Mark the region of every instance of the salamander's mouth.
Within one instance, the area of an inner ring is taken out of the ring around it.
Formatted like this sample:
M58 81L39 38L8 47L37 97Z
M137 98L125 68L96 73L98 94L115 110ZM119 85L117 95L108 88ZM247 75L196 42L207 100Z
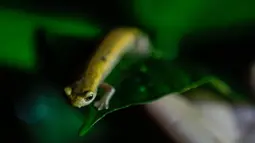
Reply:
M72 101L72 105L75 107L80 108L88 105L92 102L86 102L86 100L82 97L77 96L73 99L71 99Z

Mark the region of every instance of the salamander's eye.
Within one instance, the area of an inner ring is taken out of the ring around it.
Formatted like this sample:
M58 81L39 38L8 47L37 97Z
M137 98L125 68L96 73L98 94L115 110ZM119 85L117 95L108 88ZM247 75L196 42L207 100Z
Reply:
M93 100L94 98L94 93L90 91L86 93L85 98L85 99L87 102Z

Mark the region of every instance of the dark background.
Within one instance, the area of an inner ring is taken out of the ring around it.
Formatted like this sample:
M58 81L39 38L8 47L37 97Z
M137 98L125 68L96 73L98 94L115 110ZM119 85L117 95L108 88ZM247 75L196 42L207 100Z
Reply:
M185 36L180 44L181 48L180 55L181 58L191 59L195 62L199 63L227 80L241 92L250 94L250 89L248 84L249 76L249 66L254 57L253 46L254 48L254 28L253 24L242 24L227 28L219 28L207 30L204 32ZM43 29L39 29L39 32L35 32L35 38L38 43L38 60L41 62L40 73L33 75L5 67L1 67L1 87L2 95L8 95L2 97L0 103L2 112L1 123L2 131L1 138L9 142L29 142L30 138L26 131L26 124L16 118L11 105L14 101L22 98L22 93L30 89L32 85L38 83L43 79L54 81L61 86L70 81L63 81L58 71L53 71L66 66L60 65L56 68L55 66L58 60L53 58L57 55L49 47L53 45L46 43ZM100 1L98 0L83 2L77 0L67 1L14 1L1 1L0 4L3 7L22 10L33 13L49 16L63 14L68 16L83 17L89 17L95 22L100 24L105 33L114 27L125 25L137 26L146 31L153 37L153 30L149 30L139 24L127 13L129 5L116 0L106 1ZM133 107L109 115L103 119L111 125L108 131L111 135L104 138L91 137L89 140L92 142L121 142L124 140L133 141L148 141L169 142L168 138L162 132L153 122L147 114L143 111L142 107ZM80 41L71 37L67 37L69 45L65 44L59 46L71 46L74 44L81 46L87 45L91 46L95 46L97 42L101 40L101 37L90 41ZM82 61L79 55L83 51L77 51L67 56L72 57L68 64L78 68ZM95 127L100 126L99 122ZM63 55L59 57L65 58ZM254 97L250 96L251 100Z

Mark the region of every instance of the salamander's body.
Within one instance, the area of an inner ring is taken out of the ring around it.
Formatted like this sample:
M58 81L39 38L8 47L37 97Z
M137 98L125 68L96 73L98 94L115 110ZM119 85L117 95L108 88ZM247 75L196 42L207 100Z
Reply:
M149 42L148 37L143 34L142 32L137 29L133 28L119 28L110 32L106 38L103 41L90 61L87 68L84 73L83 77L72 86L65 88L65 91L69 98L71 99L72 105L79 108L90 104L95 98L97 94L98 87L104 88L106 93L101 99L100 101L95 102L95 106L100 110L104 108L107 109L109 105L110 100L115 91L115 89L110 85L104 82L105 78L109 75L112 70L119 62L123 55L128 52L133 51L137 53L148 53L149 46Z

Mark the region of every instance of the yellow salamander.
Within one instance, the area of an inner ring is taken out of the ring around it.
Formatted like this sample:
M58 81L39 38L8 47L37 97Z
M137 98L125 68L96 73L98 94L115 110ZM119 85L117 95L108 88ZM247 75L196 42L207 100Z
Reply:
M134 28L118 28L111 31L106 37L100 45L95 54L91 59L81 79L75 82L72 86L68 86L64 89L66 94L71 101L72 105L79 108L86 106L92 103L96 97L98 88L104 89L105 93L99 101L94 102L94 106L99 110L108 109L110 100L115 92L115 88L109 84L104 82L105 78L110 74L112 70L119 62L123 56L127 53L135 53L148 55L150 52L150 45L149 38L142 32L138 29Z

